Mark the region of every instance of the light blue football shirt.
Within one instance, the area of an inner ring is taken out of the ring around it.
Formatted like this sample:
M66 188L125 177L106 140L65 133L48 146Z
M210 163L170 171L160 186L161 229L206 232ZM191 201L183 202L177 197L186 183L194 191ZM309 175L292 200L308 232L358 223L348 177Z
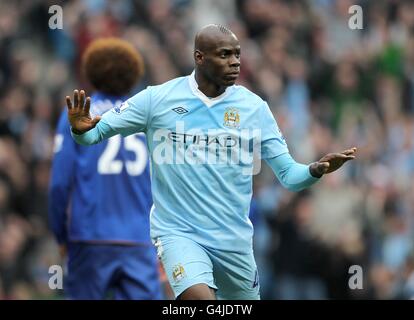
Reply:
M248 216L252 193L252 173L254 160L254 153L264 159L273 158L288 152L286 143L266 102L243 86L234 85L227 88L223 94L214 98L208 98L199 90L193 73L189 76L177 78L158 86L151 86L132 97L120 106L105 114L95 128L82 135L72 135L79 144L93 144L118 133L126 136L139 132L145 132L151 157L151 172L152 190L154 205L151 212L151 236L155 242L156 237L167 235L176 235L188 237L204 246L227 251L240 252L250 252L252 245L253 228Z

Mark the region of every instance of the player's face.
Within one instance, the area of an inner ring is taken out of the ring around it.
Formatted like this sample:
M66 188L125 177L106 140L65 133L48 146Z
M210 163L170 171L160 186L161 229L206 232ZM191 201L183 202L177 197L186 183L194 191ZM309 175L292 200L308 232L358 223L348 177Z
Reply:
M221 41L215 46L206 52L204 56L203 67L205 74L210 80L219 86L230 86L234 84L238 77L240 72L240 44L236 37L227 37L226 41Z

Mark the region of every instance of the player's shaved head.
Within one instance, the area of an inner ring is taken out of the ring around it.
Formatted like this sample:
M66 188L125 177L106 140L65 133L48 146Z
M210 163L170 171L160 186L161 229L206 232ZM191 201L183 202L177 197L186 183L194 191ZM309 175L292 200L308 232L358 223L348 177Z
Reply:
M194 49L194 53L196 80L204 93L211 97L219 95L224 91L226 87L234 84L240 72L240 45L239 41L233 32L224 26L214 24L210 24L202 28L197 34L195 38Z
M194 49L199 50L203 52L213 49L227 41L238 41L238 40L234 33L223 25L210 24L203 27L197 34L195 38L195 42Z

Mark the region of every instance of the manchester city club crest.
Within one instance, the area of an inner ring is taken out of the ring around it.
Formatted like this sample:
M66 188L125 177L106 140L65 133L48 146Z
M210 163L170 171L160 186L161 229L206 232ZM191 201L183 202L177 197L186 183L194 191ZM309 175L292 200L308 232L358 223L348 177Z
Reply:
M181 264L177 264L179 265L174 266L172 274L173 276L174 281L177 282L181 280L185 277L185 271L182 265Z
M239 110L236 108L231 107L225 109L224 117L224 121L223 125L226 127L231 128L239 128L240 124L240 119Z

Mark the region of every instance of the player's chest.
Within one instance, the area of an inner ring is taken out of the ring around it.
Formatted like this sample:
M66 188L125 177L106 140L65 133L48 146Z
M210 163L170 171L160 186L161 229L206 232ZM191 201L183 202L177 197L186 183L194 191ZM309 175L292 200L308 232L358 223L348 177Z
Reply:
M178 164L185 163L210 164L233 164L250 164L253 160L253 153L260 144L260 133L258 112L254 110L244 102L224 103L218 103L209 107L204 102L194 101L178 101L165 106L152 117L148 139L153 158L158 164L171 163Z
M232 103L219 103L209 106L197 99L187 101L175 101L171 102L167 105L162 106L152 119L152 128L173 130L180 126L185 126L184 130L199 130L203 131L207 130L216 129L222 131L230 130L235 131L260 125L259 124L257 113L252 108L242 101L235 101Z

